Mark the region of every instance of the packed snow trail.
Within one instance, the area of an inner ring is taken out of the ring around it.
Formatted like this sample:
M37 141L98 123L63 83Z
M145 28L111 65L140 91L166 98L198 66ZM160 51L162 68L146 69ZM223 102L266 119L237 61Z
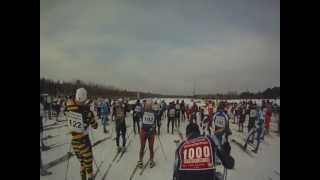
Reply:
M230 137L231 153L235 160L235 166L234 170L228 170L227 180L280 180L280 138L277 134L273 133L277 126L273 118L271 129L271 136L265 135L265 141L261 143L257 154L250 151L251 156L245 152L235 144L231 142L231 139L235 139L242 143L241 138L241 133L237 132L237 125L229 123L233 133ZM108 167L113 163L105 179L108 180L129 180L132 172L136 166L139 156L140 144L139 135L132 132L131 136L127 140L127 144L132 140L119 162L112 162L117 150L115 140L112 140L115 136L113 121L107 127L110 133L104 134L100 119L98 120L99 126L97 130L91 129L89 133L92 144L100 140L105 139L93 147L93 152L95 163L93 164L94 172L98 172L95 180L101 180ZM176 149L176 145L174 141L180 139L176 131L173 135L167 133L167 118L161 124L161 142L163 146L163 150L166 155L167 161L162 152L158 138L155 138L155 147L159 148L154 157L155 167L151 168L148 165L141 176L139 167L131 180L171 180L173 173L174 154ZM68 127L59 127L67 123L63 121L51 126L56 126L60 128L51 129L44 132L44 137L53 136L45 140L46 145L58 144L61 145L47 151L42 152L43 165L45 165L65 155L69 150L71 137L68 134ZM67 160L66 160L48 169L53 173L49 176L40 176L40 180L58 180L65 179L65 175L67 166ZM80 164L77 157L73 156L69 159L69 165L67 175L67 180L76 180L80 179ZM132 114L128 113L126 120L127 127L127 137L133 128ZM180 131L185 135L185 128L188 122L186 119L185 123L181 120ZM145 164L149 158L149 151L147 143L143 162ZM53 124L54 120L47 120L44 125ZM217 170L223 173L223 167L218 165ZM96 170L99 165L99 171Z

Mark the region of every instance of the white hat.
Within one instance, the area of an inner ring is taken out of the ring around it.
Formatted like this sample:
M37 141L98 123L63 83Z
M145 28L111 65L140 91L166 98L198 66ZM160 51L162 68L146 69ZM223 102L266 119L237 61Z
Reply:
M82 88L80 88L76 90L76 94L75 97L76 101L80 102L84 102L87 98L87 93L86 89Z

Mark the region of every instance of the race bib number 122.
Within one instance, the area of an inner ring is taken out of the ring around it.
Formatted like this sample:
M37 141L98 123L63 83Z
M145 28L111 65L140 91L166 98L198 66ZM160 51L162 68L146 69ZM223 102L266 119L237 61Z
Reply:
M181 160L180 166L180 170L203 170L214 169L213 156L212 146L211 145L208 138L207 137L203 137L201 138L196 138L196 139L185 142L181 147L179 151L179 155Z
M67 112L67 116L69 129L73 132L83 133L82 132L84 131L84 127L83 122L82 114L74 112Z

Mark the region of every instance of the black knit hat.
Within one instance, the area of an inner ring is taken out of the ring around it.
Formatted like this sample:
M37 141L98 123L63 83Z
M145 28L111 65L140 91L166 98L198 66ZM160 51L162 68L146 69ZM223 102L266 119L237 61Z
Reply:
M195 123L189 123L191 124L187 125L186 130L186 135L188 136L192 134L200 134L199 126Z

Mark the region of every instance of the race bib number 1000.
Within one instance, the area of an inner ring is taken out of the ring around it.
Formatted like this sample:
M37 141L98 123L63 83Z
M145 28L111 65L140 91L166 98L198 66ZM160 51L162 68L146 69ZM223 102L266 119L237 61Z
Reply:
M74 112L67 112L67 116L69 129L73 132L83 133L82 132L84 131L84 127L83 122L82 114Z
M154 124L155 118L153 113L145 112L143 116L143 124Z
M179 151L179 155L181 160L180 166L180 170L203 170L214 169L213 156L212 146L207 137L200 137L202 138L197 138L186 142L182 145Z

